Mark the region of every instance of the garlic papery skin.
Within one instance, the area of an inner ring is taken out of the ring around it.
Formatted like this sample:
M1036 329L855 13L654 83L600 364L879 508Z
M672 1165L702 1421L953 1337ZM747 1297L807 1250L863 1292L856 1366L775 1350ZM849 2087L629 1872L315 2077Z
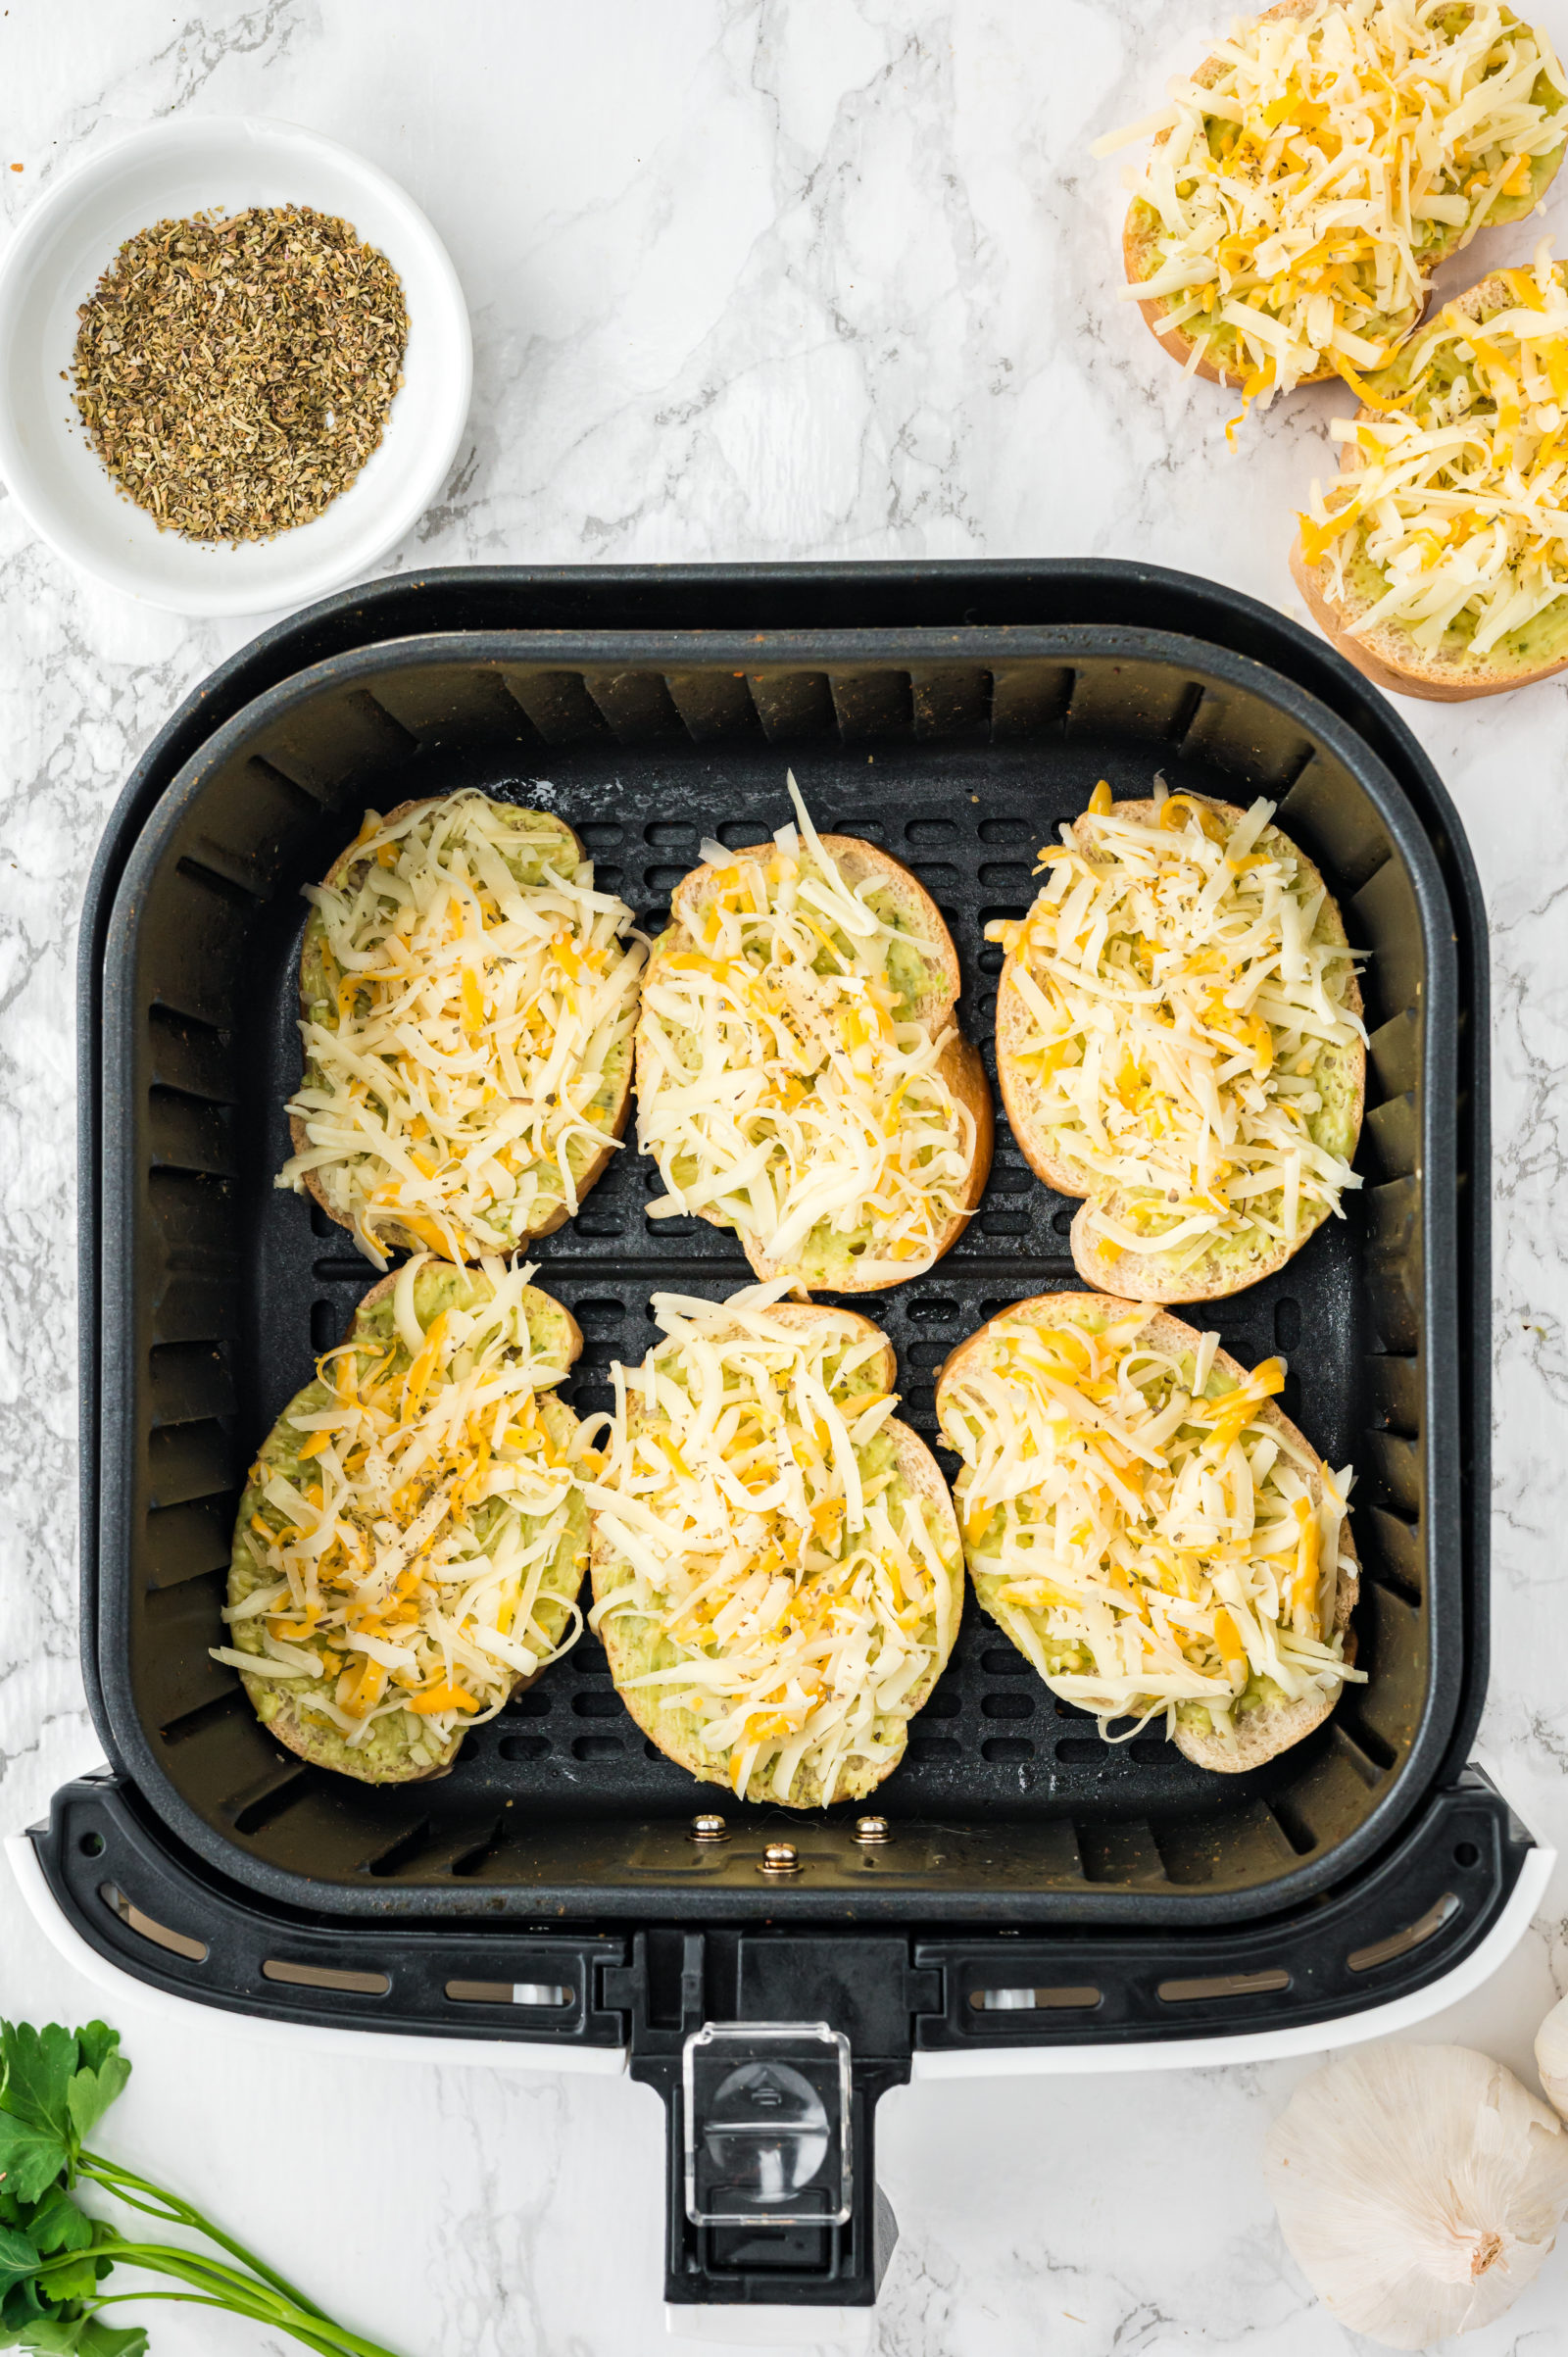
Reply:
M1264 2174L1290 2250L1323 2303L1347 2326L1390 2347L1414 2350L1493 2321L1512 2303L1549 2253L1568 2203L1568 2130L1503 2067L1468 2048L1387 2043L1333 2061L1301 2085L1266 2138Z
M1564 1997L1548 2014L1540 2029L1535 2043L1535 2055L1540 2078L1548 2099L1558 2112L1568 2119L1568 1997Z

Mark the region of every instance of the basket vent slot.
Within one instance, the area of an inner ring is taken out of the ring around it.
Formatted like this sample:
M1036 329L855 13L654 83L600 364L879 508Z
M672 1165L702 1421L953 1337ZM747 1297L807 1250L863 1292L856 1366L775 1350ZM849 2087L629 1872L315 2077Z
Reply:
M205 862L186 855L176 861L176 872L230 907L252 911L262 905L263 896L248 884L222 874Z
M972 1989L967 2002L974 2011L1001 2012L1039 2010L1085 2011L1096 2009L1102 2001L1102 1991L1094 1985L1064 1985L1042 1987L999 1987Z
M1196 2002L1265 1994L1287 1989L1291 1985L1291 1975L1282 1969L1273 1968L1250 1973L1165 1980L1157 1985L1157 1996L1164 2003Z
M1266 1805L1269 1814L1278 1826L1291 1849L1298 1855L1309 1855L1318 1845L1318 1838L1287 1794L1281 1793L1275 1795Z
M1416 1921L1383 1940L1349 1953L1346 1961L1352 1972L1363 1973L1394 1961L1431 1940L1460 1911L1462 1902L1454 1892L1445 1892L1427 1913Z
M113 1884L105 1883L100 1888L100 1895L121 1922L151 1943L194 1963L205 1963L209 1954L208 1945L193 1937L176 1931L154 1920L137 1907L122 1891Z
M663 683L690 739L699 744L720 740L733 744L738 738L756 740L760 734L759 713L743 674L710 670L666 672ZM733 846L757 840L759 829L753 820L732 835L721 833L719 838Z
M219 1723L239 1716L250 1717L250 1706L237 1681L233 1687L183 1713L161 1727L160 1736L165 1745L174 1745L194 1740Z
M391 1988L390 1976L383 1972L323 1967L270 1956L262 1962L262 1973L268 1980L283 1985L337 1992L379 1996L387 1994Z
M497 1746L498 1755L504 1760L511 1762L525 1762L539 1759L550 1753L553 1747L550 1738L542 1735L511 1736L502 1738Z
M1184 746L1196 723L1204 699L1205 690L1201 682L1190 681L1184 687L1174 710L1168 732L1171 744L1179 750Z
M800 670L751 674L749 683L753 700L766 738L773 744L837 734L835 706L826 672Z
M427 1844L432 1831L429 1817L422 1816L404 1829L393 1841L365 1860L365 1870L374 1877L394 1876L411 1862Z
M571 2004L575 1993L571 1986L549 1983L527 1983L512 1984L455 1979L445 1983L445 1994L450 2001L464 2004L512 2005L541 2010L545 2009L560 2010Z
M310 1770L294 1761L282 1764L278 1769L229 1803L235 1833L247 1838L260 1832L272 1823L304 1796L310 1786Z

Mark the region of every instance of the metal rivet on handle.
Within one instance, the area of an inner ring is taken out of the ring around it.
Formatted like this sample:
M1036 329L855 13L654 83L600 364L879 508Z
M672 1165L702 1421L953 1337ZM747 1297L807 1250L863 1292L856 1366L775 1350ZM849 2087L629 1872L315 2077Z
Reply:
M871 1845L886 1843L891 1840L891 1831L889 1823L883 1816L862 1816L857 1820L854 1838L858 1844Z
M728 1838L727 1828L723 1817L717 1813L702 1812L694 1817L689 1837L693 1841L707 1843L724 1841Z
M779 1841L766 1844L759 1868L764 1875L781 1877L794 1875L802 1871L802 1862L793 1843Z

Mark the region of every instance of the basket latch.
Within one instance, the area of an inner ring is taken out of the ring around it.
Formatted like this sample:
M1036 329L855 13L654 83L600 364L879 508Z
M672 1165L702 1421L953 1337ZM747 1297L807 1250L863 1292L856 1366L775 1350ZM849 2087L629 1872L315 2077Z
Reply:
M632 2074L662 2092L669 2118L665 2299L680 2306L865 2307L874 2301L898 2235L893 2211L874 2182L874 2109L881 2092L908 2078L910 1986L936 1977L911 1973L906 1940L878 1937L711 1931L638 1935L630 1967L605 1975L607 2000L628 2006ZM785 2018L789 1996L817 2000L816 2017Z

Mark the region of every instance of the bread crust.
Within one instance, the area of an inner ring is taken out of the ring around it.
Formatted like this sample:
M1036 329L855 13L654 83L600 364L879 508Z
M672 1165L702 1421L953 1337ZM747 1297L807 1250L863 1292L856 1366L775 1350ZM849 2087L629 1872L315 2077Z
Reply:
M1303 535L1298 531L1289 557L1292 574L1315 621L1339 653L1384 692L1429 701L1454 703L1509 692L1548 679L1568 667L1568 649L1560 658L1532 664L1511 663L1495 652L1479 663L1418 648L1397 623L1383 623L1364 635L1356 634L1355 623L1370 608L1370 600L1355 593L1344 604L1331 593L1333 570L1326 557L1314 567L1306 558ZM1479 322L1488 312L1513 307L1516 299L1503 274L1493 272L1453 300L1450 308ZM1358 472L1363 456L1354 444L1341 445L1341 473ZM1357 424L1374 419L1379 413L1364 405L1355 413Z
M1128 284L1138 285L1148 273L1146 266L1155 244L1155 229L1140 216L1152 210L1135 198L1125 217L1122 241L1124 271ZM1193 356L1194 340L1180 327L1165 323L1169 305L1164 297L1139 298L1137 307L1161 347L1184 368ZM1490 211L1482 229L1509 224L1531 213L1560 168L1562 150L1542 177L1532 172L1532 188L1521 198L1503 198ZM1463 232L1456 227L1434 248L1427 263L1422 298L1396 338L1396 348L1403 345L1420 325L1430 299L1430 275L1458 249ZM1320 0L1276 0L1276 4L1258 14L1257 23L1310 16ZM1239 387L1242 377L1201 359L1192 372L1212 383ZM1224 62L1211 56L1190 77L1196 86L1213 88L1225 71ZM1298 386L1332 381L1340 372L1327 361L1298 380ZM1512 10L1501 11L1504 25L1520 22ZM1167 129L1156 134L1152 146L1163 145L1171 135ZM1396 692L1423 693L1413 688Z
M1229 1298L1272 1274L1298 1252L1328 1216L1327 1206L1320 1207L1293 1245L1280 1238L1241 1265L1240 1273L1220 1262L1201 1260L1184 1273L1168 1268L1158 1253L1118 1252L1113 1262L1103 1260L1088 1228L1088 1217L1104 1196L1092 1195L1082 1200L1069 1233L1075 1269L1088 1286L1152 1302L1181 1303ZM996 1021L997 1066L1004 1105L1013 1135L1031 1167L1054 1192L1080 1198L1085 1174L1054 1150L1054 1132L1039 1118L1036 1086L1016 1062L1020 1048L1035 1022L1014 983L1023 941L1007 955L999 983ZM1313 888L1326 892L1320 925L1330 914L1345 939L1343 919L1318 868L1295 841L1271 823L1259 840L1272 833L1288 844ZM1366 1066L1365 1045L1358 1039L1343 1052L1351 1082L1354 1131L1358 1142L1364 1113ZM1246 814L1238 807L1208 796L1184 793L1184 800L1216 811L1231 828ZM1138 822L1150 822L1158 807L1151 797L1116 802L1115 812ZM1344 1002L1348 1011L1359 1016L1364 1004L1353 968L1348 976ZM1073 825L1079 848L1088 853L1093 836L1087 811Z
M705 1752L695 1732L684 1728L658 1698L658 1690L627 1685L642 1664L622 1616L608 1615L599 1629L617 1694L644 1735L696 1779L731 1790L725 1755ZM961 1537L947 1481L926 1444L901 1418L889 1417L881 1428L892 1440L895 1463L902 1478L933 1508L939 1531L945 1530L952 1545L943 1549L956 1564L948 1643L910 1691L915 1711L925 1702L948 1661L961 1616L963 1589ZM801 1330L826 1319L878 1338L883 1351L874 1364L878 1388L892 1389L897 1379L896 1353L884 1333L860 1313L814 1302L780 1301L767 1312L787 1327ZM624 1560L593 1516L589 1575L596 1605L623 1585ZM879 1768L860 1761L847 1780L841 1776L833 1797L837 1801L862 1798L899 1764L900 1755ZM826 1806L818 1787L782 1805L768 1795L770 1803L798 1809Z
M1058 1325L1086 1312L1112 1318L1147 1311L1141 1334L1155 1348L1172 1351L1196 1348L1201 1338L1195 1327L1147 1302L1091 1292L1056 1292L1019 1301L990 1320L952 1351L936 1376L936 1411L942 1425L946 1392L985 1361L993 1330L1004 1322ZM1330 1715L1344 1690L1343 1683L1331 1693L1317 1691L1294 1702L1262 1705L1236 1723L1234 1739L1178 1725L1172 1742L1195 1764L1217 1773L1242 1773L1298 1743ZM1354 1633L1348 1627L1359 1594L1359 1565L1348 1514L1342 1525L1341 1547L1350 1565L1340 1568L1330 1634L1346 1631L1345 1660L1354 1664ZM1309 1454L1312 1468L1303 1476L1315 1506L1321 1502L1327 1469L1320 1455L1296 1425L1270 1400L1263 1402L1257 1417ZM1221 1349L1212 1362L1241 1383L1250 1371ZM1016 1645L1016 1639L988 1604L970 1566L978 1600Z
M579 1205L604 1172L626 1126L632 1099L634 1057L628 1054L620 1091L603 1147L576 1181ZM353 1219L332 1206L320 1187L317 1171L303 1173L301 1184L329 1219L354 1234ZM378 1222L387 1250L418 1251L425 1249L420 1240L394 1220ZM541 1224L530 1228L513 1249L523 1250L527 1244L554 1233L570 1215L564 1201ZM382 824L390 824L434 806L445 797L427 797L404 802L386 814ZM310 1143L301 1115L289 1113L290 1148L295 1156L307 1151ZM322 880L325 887L333 886L353 859L357 846L351 844L335 859ZM305 983L306 941L302 940L298 995L301 1016L308 1019L309 1004ZM554 812L548 813L571 840L579 864L587 858L586 850L575 830ZM465 1256L470 1265L480 1255Z
M455 1729L433 1765L418 1767L405 1752L402 1763L369 1759L326 1739L337 1732L299 1716L294 1691L278 1682L255 1678L240 1670L237 1675L266 1734L308 1763L375 1787L427 1781L448 1774L465 1738L466 1728ZM396 1286L400 1272L393 1269L369 1287L357 1305L343 1339L351 1343L362 1321ZM581 1353L583 1339L579 1324L564 1304L546 1296L565 1323L567 1343L564 1365L567 1371ZM509 1692L509 1699L530 1687L543 1673L543 1668L514 1676ZM542 1397L576 1424L575 1412L552 1391ZM271 1428L263 1449L288 1417L295 1402L291 1400ZM270 1707L265 1716L260 1708L264 1699Z
M962 1203L941 1230L931 1266L935 1265L961 1236L983 1198L994 1153L995 1114L981 1053L957 1027L956 1010L960 989L959 961L949 927L938 905L913 871L892 855L862 839L830 834L818 838L851 887L864 880L891 890L919 935L935 949L938 985L922 998L914 1013L937 1036L951 1023L953 1033L939 1060L938 1071L974 1120L975 1145ZM682 877L671 896L671 919L691 930L706 883L719 871L707 862ZM909 1271L887 1277L861 1276L853 1265L828 1289L838 1294L876 1293L908 1281ZM787 1273L755 1238L741 1237L742 1249L760 1283ZM645 1015L639 1019L634 1062L639 1099L653 1058L645 1044ZM767 859L778 848L771 842L736 848L727 864ZM719 1212L706 1208L699 1213L710 1225L728 1231L732 1223Z

